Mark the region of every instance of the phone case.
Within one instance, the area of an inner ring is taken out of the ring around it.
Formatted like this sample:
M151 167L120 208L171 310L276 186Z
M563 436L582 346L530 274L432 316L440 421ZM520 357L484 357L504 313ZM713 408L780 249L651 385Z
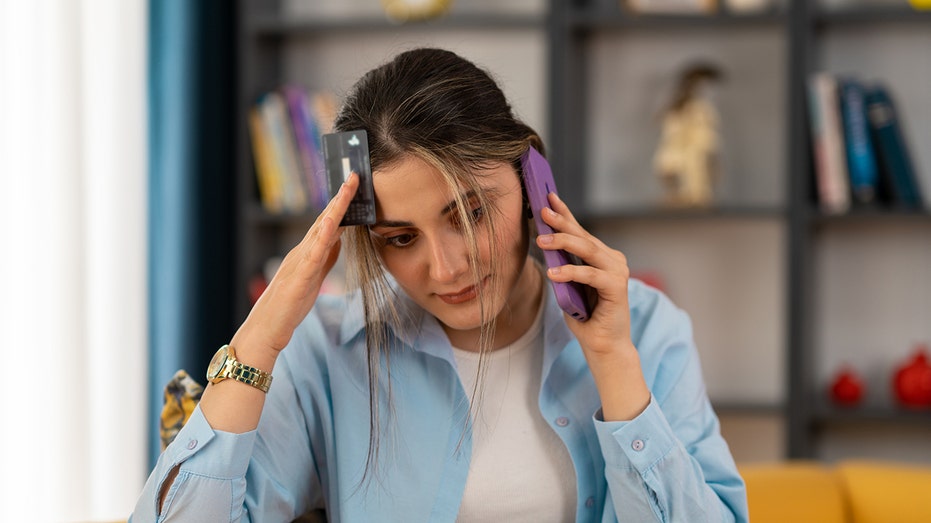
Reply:
M524 185L538 234L553 234L553 229L542 220L540 212L545 207L550 207L547 197L550 192L558 194L548 161L535 149L531 146L521 159ZM593 294L588 286L575 282L552 282L558 304L567 314L580 321L587 321L593 308L589 297ZM580 258L562 250L542 250L546 267L556 267L569 264L582 265Z

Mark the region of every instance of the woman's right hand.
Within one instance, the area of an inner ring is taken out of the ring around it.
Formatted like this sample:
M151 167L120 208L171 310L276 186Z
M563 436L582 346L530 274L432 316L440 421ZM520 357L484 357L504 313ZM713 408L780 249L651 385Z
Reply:
M335 263L339 255L341 230L339 225L359 184L359 175L352 173L306 233L303 239L286 255L272 280L230 342L241 358L247 353L258 361L276 359L277 353L287 345L297 327L314 305L325 278Z
M325 278L338 258L341 232L339 225L359 184L358 175L353 173L317 218L300 243L286 255L272 280L230 342L236 353L237 360L271 373L279 352L289 343L294 331L313 306ZM232 380L224 380L218 383L208 383L199 404L204 416L213 429L234 433L243 433L257 428L264 404L266 394L258 389ZM159 491L159 506L163 507L168 491L178 474L180 466L174 466Z

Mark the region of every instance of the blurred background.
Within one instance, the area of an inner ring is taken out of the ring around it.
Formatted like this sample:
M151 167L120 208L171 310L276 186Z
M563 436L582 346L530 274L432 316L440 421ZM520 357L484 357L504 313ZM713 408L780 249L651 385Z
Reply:
M411 47L427 45L452 49L493 72L520 117L543 134L561 193L592 232L627 255L636 276L662 289L693 318L708 391L738 463L867 458L931 464L931 368L926 361L931 337L931 96L931 14L920 1L892 0L440 0L197 0L0 0L0 173L0 266L4 281L2 325L2 505L12 521L109 521L126 519L158 452L158 421L164 384L181 368L200 382L211 354L231 337L283 254L302 236L327 196L319 180L318 142L343 94L362 73ZM694 174L708 191L699 201L682 199L681 181ZM671 156L700 159L696 174L659 161ZM327 292L342 292L338 267ZM687 76L698 67L715 75ZM703 116L693 122L685 106Z

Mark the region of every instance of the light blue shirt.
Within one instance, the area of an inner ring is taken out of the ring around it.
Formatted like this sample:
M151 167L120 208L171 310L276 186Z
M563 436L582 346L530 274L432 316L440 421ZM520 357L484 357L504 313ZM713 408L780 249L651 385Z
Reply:
M198 408L170 446L161 455L142 492L131 521L232 521L287 522L314 508L325 508L331 522L455 522L469 469L471 447L467 425L469 402L456 370L452 347L437 320L405 300L411 328L392 329L400 346L390 354L391 403L384 388L380 397L382 426L377 467L372 480L361 484L369 442L369 394L361 301L354 297L321 297L279 357L258 429L239 435L212 430ZM605 422L600 419L600 400L580 346L568 328L551 292L547 297L543 316L544 353L539 406L541 413L568 448L576 472L578 505L575 519L580 522L643 521L695 522L748 521L745 489L708 399L688 317L661 293L633 279L629 286L632 336L652 398L646 410L630 422ZM180 472L167 494L164 513L157 518L157 495L171 468L180 463Z

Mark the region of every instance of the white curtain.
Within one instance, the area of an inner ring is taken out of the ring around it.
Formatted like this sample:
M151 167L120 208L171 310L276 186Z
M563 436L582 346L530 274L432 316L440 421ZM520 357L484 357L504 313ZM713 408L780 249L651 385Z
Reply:
M138 495L146 474L146 208L146 0L0 0L0 279L0 401L2 405L0 459L0 520L14 522L125 521Z

